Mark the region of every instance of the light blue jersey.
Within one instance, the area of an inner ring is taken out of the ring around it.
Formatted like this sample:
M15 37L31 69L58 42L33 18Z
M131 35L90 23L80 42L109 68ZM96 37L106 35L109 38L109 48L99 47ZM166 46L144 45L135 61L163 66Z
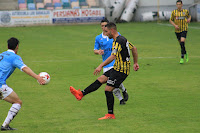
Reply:
M0 54L0 88L2 85L6 85L6 81L8 77L9 79L9 76L13 73L16 68L19 68L22 72L22 67L23 69L26 65L23 62L20 56L16 54L15 53L13 50L8 50Z
M113 39L109 39L108 37L103 35L103 33L97 36L96 37L95 41L94 50L98 50L100 49L104 50L104 54L102 56L103 62L111 55L112 49ZM112 67L114 65L115 61L114 59L111 63L103 67L104 68Z

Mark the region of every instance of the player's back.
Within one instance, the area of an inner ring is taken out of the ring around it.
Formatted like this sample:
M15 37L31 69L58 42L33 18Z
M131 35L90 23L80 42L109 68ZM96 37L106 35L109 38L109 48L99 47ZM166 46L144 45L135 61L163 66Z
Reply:
M114 40L113 45L113 50L112 54L117 56L116 57L114 67L115 70L118 71L122 72L128 75L130 71L130 50L131 48L132 50L133 46L129 41L128 42L126 38L122 36L119 36Z
M118 36L115 41L115 42L120 44L122 49L121 48L121 53L120 51L122 58L123 61L127 61L127 57L130 58L129 46L129 42L127 40L124 36Z
M6 51L0 54L0 85L5 84L7 83L5 82L8 77L12 74L16 67L13 65L14 60L19 57L19 56L12 52Z

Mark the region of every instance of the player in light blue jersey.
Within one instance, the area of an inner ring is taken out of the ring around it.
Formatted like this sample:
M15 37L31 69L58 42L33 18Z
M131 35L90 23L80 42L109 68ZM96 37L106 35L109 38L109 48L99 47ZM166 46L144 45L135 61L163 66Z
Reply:
M9 77L14 71L17 68L36 79L37 79L40 84L45 84L45 80L43 78L36 74L28 67L23 63L22 58L18 55L17 54L19 46L19 42L18 39L14 38L10 38L7 42L8 42L8 50L0 54L0 99L4 100L12 104L7 116L1 127L1 131L12 130L16 130L15 128L11 128L9 125L10 123L14 118L16 116L22 105L22 102L18 96L13 90L13 89L7 86L6 81Z
M105 26L109 21L107 19L103 19L100 24L102 29L102 33L100 35L96 36L94 48L94 53L97 54L102 55L103 62L111 55L112 49L113 39L109 39L108 36L105 35ZM120 103L121 104L125 104L125 101L129 100L128 99L128 94L123 84L121 84L120 86L120 90L119 88L115 88L113 91L114 95L119 99ZM103 67L103 71L104 73L112 68L113 68L113 66L115 62L115 61L114 59L111 63ZM122 90L122 91L124 99L122 97L120 91L121 88ZM120 33L119 34L120 36Z

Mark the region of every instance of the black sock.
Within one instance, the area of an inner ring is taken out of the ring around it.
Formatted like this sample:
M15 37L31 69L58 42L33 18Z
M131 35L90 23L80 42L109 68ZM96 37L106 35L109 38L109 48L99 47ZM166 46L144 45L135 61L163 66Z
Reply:
M83 95L85 95L92 92L97 90L102 84L103 83L101 83L97 80L85 89L82 91Z
M185 42L180 42L181 50L181 58L184 58L184 54L186 54L185 46Z
M114 100L113 92L109 91L105 91L106 98L107 102L108 113L111 114L113 114Z

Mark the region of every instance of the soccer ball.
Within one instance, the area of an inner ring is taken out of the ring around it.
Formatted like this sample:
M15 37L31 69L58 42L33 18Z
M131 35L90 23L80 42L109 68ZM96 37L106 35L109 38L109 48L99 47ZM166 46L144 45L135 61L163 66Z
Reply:
M50 81L50 75L46 72L43 72L39 73L40 78L41 77L45 77L43 78L46 82L45 85L49 83Z

